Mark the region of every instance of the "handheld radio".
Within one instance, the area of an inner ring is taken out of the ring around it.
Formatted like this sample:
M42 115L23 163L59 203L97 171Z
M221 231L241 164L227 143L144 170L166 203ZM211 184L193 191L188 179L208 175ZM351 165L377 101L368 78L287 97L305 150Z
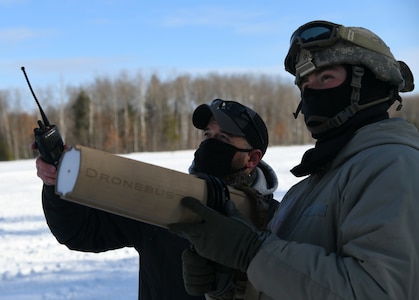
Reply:
M41 158L45 161L56 166L57 166L60 158L63 152L64 144L60 134L56 125L50 124L50 123L38 101L32 88L26 73L24 67L21 67L31 92L38 106L43 122L40 120L38 120L38 124L39 128L34 128L34 132L35 144L39 151Z

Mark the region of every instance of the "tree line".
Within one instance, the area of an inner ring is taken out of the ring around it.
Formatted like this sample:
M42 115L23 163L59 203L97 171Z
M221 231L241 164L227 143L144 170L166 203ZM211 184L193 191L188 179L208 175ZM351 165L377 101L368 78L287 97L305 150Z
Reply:
M269 134L269 145L284 145L305 144L314 142L306 129L301 115L295 120L292 114L300 101L299 91L294 85L279 76L258 74L224 74L210 73L198 76L184 74L162 79L157 73L147 77L140 73L130 77L126 72L121 72L116 78L96 77L92 82L76 86L61 86L56 89L49 87L35 91L50 122L58 127L65 143L69 145L79 144L113 153L121 153L194 149L199 145L202 134L191 122L193 110L202 103L209 103L214 99L235 100L251 107L265 120ZM29 147L33 140L33 129L37 126L36 120L41 118L36 107L32 112L19 106L23 101L22 91L17 90L0 90L0 103L1 121L0 132L0 161L35 157ZM406 118L417 126L419 109L416 95L409 98L404 97L404 108L396 114L391 107L391 113Z

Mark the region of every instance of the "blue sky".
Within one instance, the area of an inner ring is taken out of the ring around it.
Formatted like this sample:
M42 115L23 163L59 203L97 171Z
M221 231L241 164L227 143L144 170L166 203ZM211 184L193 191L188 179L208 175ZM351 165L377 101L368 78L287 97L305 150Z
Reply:
M196 0L190 1L90 0L37 1L33 0L0 0L0 89L17 88L28 89L20 68L24 65L34 88L39 87L82 84L91 82L98 76L118 76L123 70L132 76L139 72L146 75L155 72L162 76L185 73L195 74L213 71L221 73L244 72L253 72L283 75L286 80L293 80L284 70L283 61L288 49L289 36L299 26L314 19L323 19L349 26L360 26L368 28L380 36L390 47L396 59L405 61L411 68L416 78L419 78L419 0L379 1L282 1Z

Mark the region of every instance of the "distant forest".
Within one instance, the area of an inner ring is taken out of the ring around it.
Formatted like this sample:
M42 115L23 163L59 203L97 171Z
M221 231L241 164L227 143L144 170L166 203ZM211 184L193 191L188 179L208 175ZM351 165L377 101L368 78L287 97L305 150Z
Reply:
M225 75L212 73L196 76L186 74L164 79L155 74L147 77L141 74L131 77L122 71L116 78L100 77L94 78L91 83L78 86L59 86L56 91L50 87L35 90L38 99L42 104L50 122L57 126L66 144L71 145L79 144L113 153L121 154L134 152L194 149L199 145L202 133L192 125L191 118L193 111L199 104L208 103L217 98L238 101L256 110L265 121L269 132L269 145L289 145L314 143L304 124L302 114L295 120L292 114L296 109L300 99L298 89L291 83L278 76L246 74ZM30 149L30 145L33 141L33 130L37 125L36 121L41 118L37 108L30 112L19 104L29 99L22 99L22 92L18 90L0 90L0 161L33 158L34 154ZM402 94L404 107L397 112L394 105L390 110L391 115L405 118L419 127L419 95Z

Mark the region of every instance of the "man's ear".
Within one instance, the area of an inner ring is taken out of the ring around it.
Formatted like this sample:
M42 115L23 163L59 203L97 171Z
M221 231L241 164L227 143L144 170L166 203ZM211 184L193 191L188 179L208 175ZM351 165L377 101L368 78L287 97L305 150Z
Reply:
M253 168L257 166L262 158L263 155L261 150L259 149L255 149L251 151L248 153L249 157L247 164L248 169L249 168Z

